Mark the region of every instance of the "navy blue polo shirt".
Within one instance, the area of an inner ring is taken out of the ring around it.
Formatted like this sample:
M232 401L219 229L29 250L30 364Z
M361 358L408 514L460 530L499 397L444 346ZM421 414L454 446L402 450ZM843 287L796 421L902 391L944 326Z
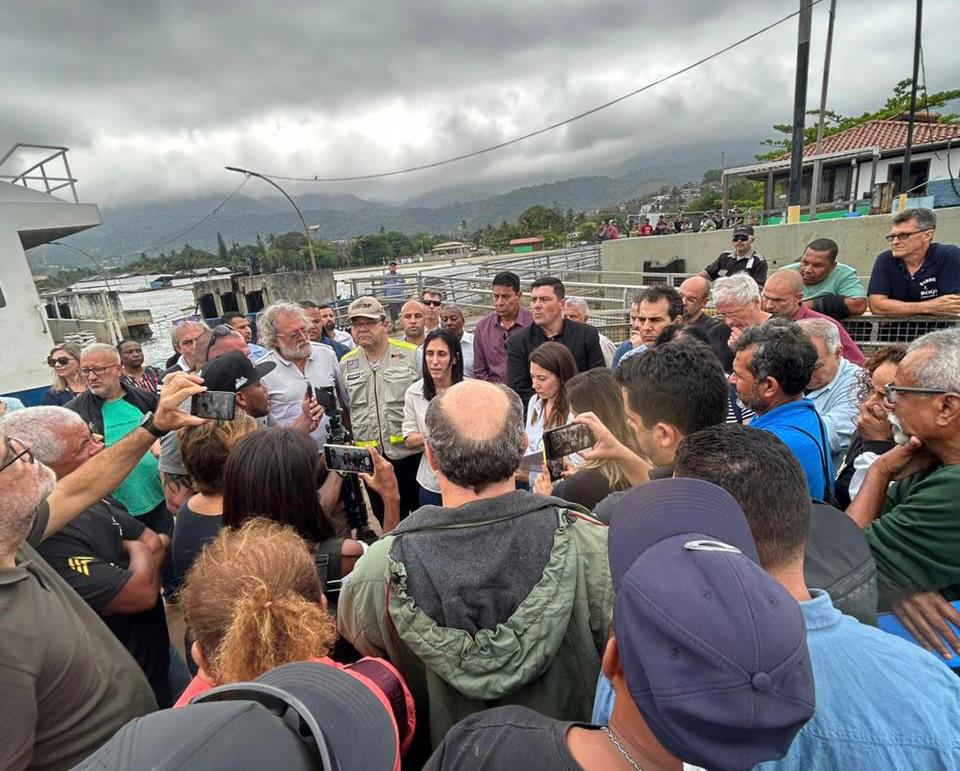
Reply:
M916 302L933 299L941 296L960 293L960 247L953 245L949 245L932 242L929 246L923 262L918 271L911 277L901 259L894 259L890 250L885 251L877 257L872 270L868 291L869 295L878 294L894 300L909 302Z

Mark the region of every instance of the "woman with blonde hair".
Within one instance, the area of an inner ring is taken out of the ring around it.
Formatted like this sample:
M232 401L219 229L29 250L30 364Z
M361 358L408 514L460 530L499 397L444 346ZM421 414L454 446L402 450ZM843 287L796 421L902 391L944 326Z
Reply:
M593 412L619 441L637 455L643 455L634 433L628 424L620 389L611 370L602 367L575 375L566 385L566 393L572 413ZM581 505L590 510L611 492L626 490L632 486L617 462L608 460L590 460L578 466L564 479L552 484L545 474L538 475L535 486L536 492L547 495L553 495Z
M52 348L47 359L47 363L52 369L52 387L42 396L42 404L49 406L64 406L86 390L86 383L80 371L80 346L70 343L66 343Z
M336 667L360 679L375 693L392 716L398 729L398 749L402 752L409 746L415 725L412 696L398 671L386 661L369 657L348 665L337 664L329 656L337 637L336 621L325 610L324 588L317 575L313 556L305 541L291 528L263 518L252 518L237 528L225 528L207 545L188 572L180 597L185 618L195 638L190 650L199 671L175 706L185 706L192 698L217 685L249 681L282 664L304 661Z

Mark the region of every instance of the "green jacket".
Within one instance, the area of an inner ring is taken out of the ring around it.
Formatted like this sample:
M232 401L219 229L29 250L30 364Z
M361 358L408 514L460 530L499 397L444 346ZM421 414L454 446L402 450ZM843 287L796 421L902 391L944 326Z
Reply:
M417 712L418 736L434 748L455 723L474 712L501 705L524 705L550 717L589 722L603 648L607 639L613 599L606 549L607 528L586 512L560 500L520 491L450 509L424 506L362 556L341 592L338 614L341 633L363 654L387 657L402 672L414 696ZM412 574L430 574L418 598L408 591ZM463 630L489 613L502 614L495 626ZM433 617L459 618L457 627L437 625ZM510 593L527 579L532 588L523 596ZM422 605L435 606L430 616ZM527 575L518 579L514 576L524 569Z

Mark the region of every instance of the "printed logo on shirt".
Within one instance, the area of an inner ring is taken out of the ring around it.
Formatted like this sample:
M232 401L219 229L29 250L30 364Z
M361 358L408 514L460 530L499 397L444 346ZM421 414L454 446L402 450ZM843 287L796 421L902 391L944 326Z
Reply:
M72 557L68 559L68 567L73 570L83 575L88 576L90 575L89 568L89 563L94 561L94 557L84 556L80 556L78 557Z
M359 369L360 362L358 358L352 358L347 360L346 365L346 369L349 370L355 369Z

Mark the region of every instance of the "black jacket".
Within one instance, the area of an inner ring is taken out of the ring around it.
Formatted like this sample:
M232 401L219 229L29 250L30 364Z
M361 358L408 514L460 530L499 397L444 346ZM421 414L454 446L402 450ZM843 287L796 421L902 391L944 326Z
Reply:
M560 333L556 337L548 338L541 327L535 323L510 337L507 354L507 383L521 398L525 406L533 394L532 383L529 372L529 354L544 342L553 341L562 343L571 353L576 363L578 372L605 366L605 362L600 344L598 331L590 325L564 319Z
M80 394L64 406L79 414L88 425L93 433L102 435L104 431L102 412L102 406L105 400L89 391ZM121 381L120 385L124 392L123 399L145 414L157 410L158 398L155 394L132 387Z

